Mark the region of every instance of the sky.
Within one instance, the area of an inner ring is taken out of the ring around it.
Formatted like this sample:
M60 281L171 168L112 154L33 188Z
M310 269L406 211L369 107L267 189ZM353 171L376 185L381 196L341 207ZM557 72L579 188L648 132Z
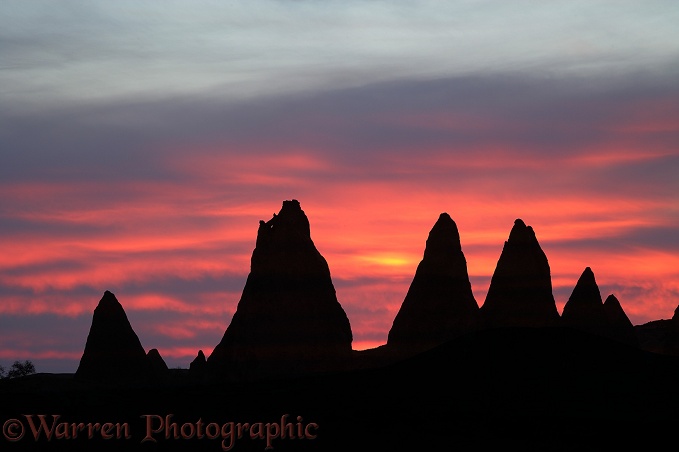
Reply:
M550 264L557 308L561 311L584 267L592 267L603 296L615 293L634 325L671 316L679 303L679 31L679 4L673 0L433 1L326 0L172 1L0 1L0 366L30 358L39 372L74 372L82 354L94 309L106 289L117 295L145 349L157 348L170 367L187 367L200 348L208 355L228 327L247 277L259 220L269 220L286 199L298 199L310 220L312 239L328 263L339 300L351 322L354 350L383 344L421 258L428 233L442 211L457 223L476 301L481 306L502 248L516 217L533 227Z

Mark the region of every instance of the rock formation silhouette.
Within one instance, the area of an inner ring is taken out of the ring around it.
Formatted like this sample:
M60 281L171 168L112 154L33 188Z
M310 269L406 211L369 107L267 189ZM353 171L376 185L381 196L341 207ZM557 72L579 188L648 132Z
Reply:
M607 336L615 340L634 346L638 344L637 336L633 325L624 311L617 298L612 294L605 299L604 306L604 310L608 323L608 327Z
M189 369L189 373L194 377L201 377L206 373L207 365L206 358L203 351L200 349L196 357L190 364Z
M107 290L96 309L75 382L68 374L44 374L0 379L0 418L8 419L5 437L10 441L23 439L30 450L161 450L212 450L229 447L229 435L235 450L458 450L582 450L626 450L639 443L643 450L661 450L676 440L679 356L662 356L609 340L605 335L625 342L634 340L631 322L613 294L604 303L590 267L580 275L556 328L533 328L556 324L559 318L551 291L549 264L531 229L517 219L499 260L484 307L479 310L474 300L456 225L447 214L442 214L430 232L423 257L385 345L366 351L352 351L350 323L336 298L328 267L311 240L308 220L296 201L285 201L279 214L260 225L250 273L234 318L208 361L201 349L189 369L168 369L155 348L147 356L115 296ZM635 327L642 349L679 355L679 306L671 320L659 320ZM113 421L140 425L140 414L159 427L149 438L149 431L132 427L129 436L87 436L85 422ZM436 347L402 359L384 351L386 347L423 348L439 343ZM349 357L357 359L343 372L329 372L308 376L309 372L340 369ZM487 325L511 328L473 328L475 317L483 315ZM88 381L134 382L125 386L92 384ZM153 385L136 384L142 375L151 375ZM34 420L43 435L31 435ZM208 371L221 372L221 379L214 380ZM164 370L167 378L153 377ZM263 382L270 377L291 377Z
M601 295L593 272L589 266L583 272L578 280L576 285L563 310L562 317L562 325L580 329L594 334L603 335L608 323Z
M92 323L87 339L86 346L75 375L76 379L115 383L147 378L149 370L147 357L138 337L132 328L124 310L113 293L106 291L94 311Z
M636 325L634 329L638 339L639 347L645 350L657 353L679 356L679 305L675 310L672 319L662 319L649 322L642 325Z
M222 339L208 359L208 369L228 379L252 379L294 375L340 368L350 359L352 336L348 318L337 300L328 265L311 240L309 222L298 201L283 201L281 211L267 222L260 221L256 244L251 261L251 269L235 314Z
M147 359L149 371L156 376L161 376L167 373L168 367L157 349L153 348L147 354Z
M415 275L402 305L389 332L387 344L391 350L409 354L428 349L460 335L474 330L477 326L478 306L473 296L465 258L461 248L459 233L456 224L447 213L442 213L429 233L422 261L418 265Z
M588 266L580 277L562 313L562 325L578 329L631 345L636 345L637 341L633 326L616 297L611 295L603 302L594 274Z
M540 246L532 228L526 225L521 219L517 219L505 244L492 278L486 299L480 310L482 322L487 327L525 326L530 327L554 326L560 321L552 291L550 269L547 258Z

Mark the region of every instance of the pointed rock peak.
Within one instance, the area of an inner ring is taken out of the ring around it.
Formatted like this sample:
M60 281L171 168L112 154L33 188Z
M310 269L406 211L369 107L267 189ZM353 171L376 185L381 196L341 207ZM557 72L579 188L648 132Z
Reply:
M594 274L590 267L587 267L580 276L569 301L573 300L577 303L593 303L598 305L602 305L602 300L599 288L596 282Z
M449 215L449 214L445 213L441 213L437 221L430 232L430 236L433 234L444 234L448 235L453 234L459 237L458 229L455 223Z
M461 251L460 236L456 224L447 213L442 213L433 227L430 232L426 243L425 256L436 250L448 252L452 249L456 251Z
M206 358L202 350L199 350L197 357L190 363L189 367L189 371L194 374L198 375L202 375L205 370L207 365Z
M606 327L600 330L604 335L621 342L631 345L635 345L639 342L633 325L624 311L617 298L611 294L606 299L603 305L603 309L605 313L607 321Z
M453 223L454 225L454 222L448 213L444 212L439 215L439 219L437 220L437 224L440 223Z
M632 325L632 323L622 307L619 302L615 295L610 294L604 303L604 307L609 317L612 320L618 323L620 323Z
M316 248L311 238L309 221L297 200L283 201L281 211L267 222L260 222L256 245L251 258L251 269L235 313L222 339L208 359L208 364L214 372L232 378L246 379L299 374L309 371L325 370L347 363L351 356L352 336L348 318L338 301L327 262Z
M632 326L631 322L624 311L618 299L611 293L606 299L603 305L607 315L608 315L610 320L619 324L627 324Z
M591 268L587 267L580 276L569 299L564 307L562 314L562 318L569 326L586 329L595 332L605 324L605 312L600 291L596 283L594 275Z
M525 326L539 327L556 325L560 317L553 297L549 263L546 256L539 244L533 229L517 218L504 246L491 280L486 299L481 309L483 321L487 327Z
M206 364L206 358L202 350L199 350L199 351L196 357L190 364L190 368L194 368L197 366L202 366Z
M105 314L120 313L124 313L124 309L115 296L112 292L106 290L103 295L96 308L95 309L95 314L100 313Z
M508 240L509 243L521 243L536 242L536 237L532 227L528 226L520 219L516 219L513 227L510 233Z
M147 359L149 367L151 372L158 373L162 373L168 370L168 368L165 362L157 349L150 349L147 355Z
M310 227L308 219L301 207L299 201L295 200L287 200L283 202L282 207L278 214L273 214L273 217L267 222L260 220L260 225L258 237L267 237L283 235L298 235L306 238L310 238Z
M94 310L93 317L93 322L96 323L102 322L116 324L122 327L124 325L129 325L129 321L123 307L112 292L106 290L104 294Z
M281 210L279 215L288 214L293 214L303 213L301 206L298 200L295 199L291 200L287 200L283 201Z
M596 285L595 277L593 272L590 267L586 267L586 268L581 275L578 281L577 285Z
M604 306L614 308L618 308L622 309L618 299L612 294L605 299Z
M387 346L400 353L409 354L433 347L455 337L475 329L477 324L478 306L474 298L468 276L466 261L460 245L460 238L456 224L447 213L441 213L437 221L429 233L423 258L418 267L405 299L395 319L388 336Z
M122 306L111 291L106 291L94 311L92 322L81 361L76 373L76 378L104 381L113 381L120 379L140 378L148 370L146 353L141 345L138 337L132 328L125 312Z

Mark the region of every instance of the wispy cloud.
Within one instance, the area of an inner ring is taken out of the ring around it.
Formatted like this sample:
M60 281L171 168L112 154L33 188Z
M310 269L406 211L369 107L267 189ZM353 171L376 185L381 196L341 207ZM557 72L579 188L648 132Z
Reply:
M244 3L165 2L162 7L147 1L90 2L70 1L56 7L50 2L9 2L0 24L3 62L0 76L4 86L12 87L3 96L6 102L32 109L65 101L86 103L124 96L129 97L162 98L168 95L209 93L223 98L234 99L339 87L359 86L389 79L445 77L480 72L505 72L522 71L567 74L584 74L626 71L675 63L679 48L676 28L679 12L671 1L555 1L547 3L524 1L442 2L431 0L416 2L326 1L322 2L261 0Z

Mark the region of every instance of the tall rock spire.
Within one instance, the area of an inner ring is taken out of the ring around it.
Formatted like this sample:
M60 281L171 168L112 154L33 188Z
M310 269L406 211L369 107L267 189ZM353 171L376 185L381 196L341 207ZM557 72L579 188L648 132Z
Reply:
M149 364L144 350L137 335L132 328L124 310L113 293L106 291L94 311L93 318L83 355L75 375L76 379L105 382L119 382L142 379L148 376L149 370Z
M342 365L351 355L352 334L347 316L337 300L328 265L311 240L309 222L298 201L284 201L281 211L267 222L260 221L256 245L251 261L251 270L236 311L222 339L208 359L208 367L213 371L237 379L260 378L291 375L335 368Z
M459 233L455 223L447 213L442 213L430 232L427 240L423 258L418 266L413 280L403 303L394 321L388 337L388 346L397 351L409 353L428 349L456 336L472 330L476 327L478 307L473 295L468 275L466 261L461 248Z
M483 323L488 327L519 326L541 327L555 325L560 320L552 292L550 268L546 257L539 244L532 228L526 225L521 219L517 219L505 244L492 279L486 299L480 311Z

